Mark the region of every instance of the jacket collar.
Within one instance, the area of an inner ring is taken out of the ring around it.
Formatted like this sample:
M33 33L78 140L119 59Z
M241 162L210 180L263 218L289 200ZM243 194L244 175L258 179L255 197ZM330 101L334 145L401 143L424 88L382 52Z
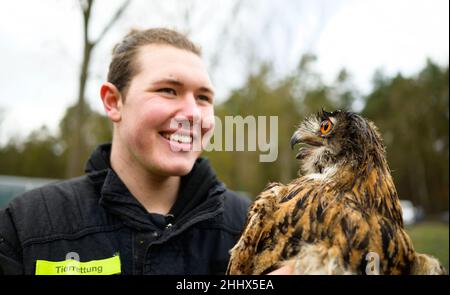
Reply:
M179 194L175 203L169 213L172 218L170 221L173 225L172 231L180 230L196 222L211 218L222 212L225 187L217 179L215 174L207 160L199 157L190 173L181 178ZM94 183L100 193L100 203L106 210L122 219L124 223L134 228L141 230L157 230L158 226L153 223L150 215L142 205L131 193L126 186L115 172L110 166L109 158L111 149L111 144L105 144L97 147L92 154L86 165L85 171Z

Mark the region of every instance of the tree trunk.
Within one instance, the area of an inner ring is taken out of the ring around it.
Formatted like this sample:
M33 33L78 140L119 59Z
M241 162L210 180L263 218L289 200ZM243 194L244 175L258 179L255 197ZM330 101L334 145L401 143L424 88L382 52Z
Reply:
M84 110L86 102L85 97L85 90L88 77L89 64L92 50L95 44L90 42L88 34L91 9L94 1L92 0L88 0L85 2L80 2L81 7L83 14L83 37L84 42L83 51L83 58L80 71L79 80L79 85L75 121L72 125L74 129L73 140L68 148L69 152L67 171L66 175L68 178L80 175L83 171L84 161L84 156L86 153L86 144L83 135L84 118L85 110Z
M83 133L86 114L85 110L86 104L85 93L86 85L88 78L89 68L92 52L94 48L103 38L116 21L118 20L130 3L130 0L123 1L123 3L109 21L95 41L90 41L89 36L89 27L91 12L94 0L88 0L84 1L80 0L80 4L83 16L83 29L84 39L83 58L80 71L79 82L78 96L75 121L73 123L73 127L74 131L72 140L69 144L68 149L69 153L66 174L67 177L74 177L82 174L86 155L87 155L87 144Z
M88 77L89 64L93 47L91 43L87 42L84 47L83 60L79 80L79 85L76 112L76 118L74 124L75 131L73 135L73 140L72 144L69 148L69 160L67 172L67 177L72 177L77 176L83 173L84 161L84 157L86 154L86 143L83 134L85 115L85 104L86 106L85 93L86 85Z

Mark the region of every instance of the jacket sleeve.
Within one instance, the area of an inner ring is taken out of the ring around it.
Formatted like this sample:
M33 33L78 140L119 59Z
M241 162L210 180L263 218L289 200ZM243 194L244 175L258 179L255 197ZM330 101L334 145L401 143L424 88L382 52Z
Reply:
M23 268L21 256L21 249L16 230L13 223L10 212L8 208L0 210L0 275L16 275L23 274Z

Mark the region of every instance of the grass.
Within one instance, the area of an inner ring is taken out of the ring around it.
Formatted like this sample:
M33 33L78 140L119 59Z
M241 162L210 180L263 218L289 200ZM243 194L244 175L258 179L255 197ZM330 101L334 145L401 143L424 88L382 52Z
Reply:
M439 222L423 222L411 226L407 226L406 229L408 233L413 241L415 250L421 253L429 254L437 258L446 269L448 273L449 269L449 226L447 223Z

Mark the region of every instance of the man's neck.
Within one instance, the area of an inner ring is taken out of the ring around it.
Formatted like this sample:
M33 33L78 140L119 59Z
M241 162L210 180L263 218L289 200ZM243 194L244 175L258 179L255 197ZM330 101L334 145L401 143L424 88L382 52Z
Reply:
M126 153L118 150L113 144L111 152L110 164L113 169L123 182L131 193L145 208L148 212L152 213L167 214L175 202L177 197L180 183L180 176L162 176L150 173L148 170L144 169L140 163L137 163L128 157L124 156Z

